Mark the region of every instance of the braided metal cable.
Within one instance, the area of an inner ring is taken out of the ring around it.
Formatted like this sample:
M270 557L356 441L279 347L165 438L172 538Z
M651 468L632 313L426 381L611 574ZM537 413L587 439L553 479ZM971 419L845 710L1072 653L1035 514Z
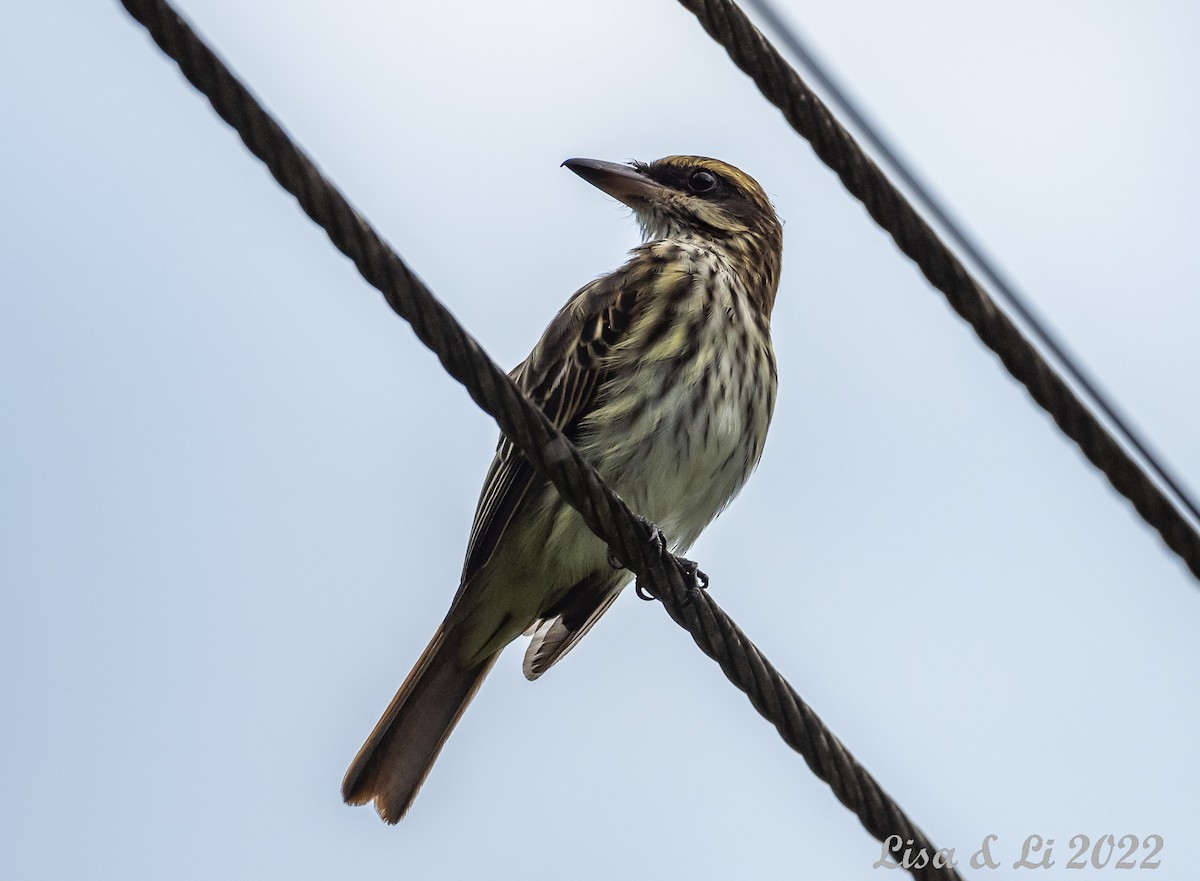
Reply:
M969 272L796 72L732 0L678 0L694 14L711 37L723 46L734 63L755 82L763 96L781 111L792 128L809 142L820 159L828 166L936 288L1029 393L1148 524L1158 531L1166 545L1182 559L1193 575L1200 579L1200 535L1162 492L975 281Z
M660 600L673 619L683 626L760 712L879 841L895 834L932 854L937 850L709 596L697 587L696 567L669 554L656 528L633 513L605 484L574 447L508 377L294 143L228 69L164 0L121 0L125 7L224 119L319 226L415 332L539 471L552 480L562 497L580 512L589 526L638 577L638 586ZM929 866L911 870L918 879L959 879L954 869Z

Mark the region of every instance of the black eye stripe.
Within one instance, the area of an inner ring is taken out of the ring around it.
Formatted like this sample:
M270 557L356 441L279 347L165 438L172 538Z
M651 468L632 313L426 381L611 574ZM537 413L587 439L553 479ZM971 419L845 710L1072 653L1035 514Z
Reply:
M652 164L646 167L645 173L651 178L672 189L710 201L725 203L740 201L743 197L738 187L720 172L704 165L693 164L689 165L678 164L662 165Z

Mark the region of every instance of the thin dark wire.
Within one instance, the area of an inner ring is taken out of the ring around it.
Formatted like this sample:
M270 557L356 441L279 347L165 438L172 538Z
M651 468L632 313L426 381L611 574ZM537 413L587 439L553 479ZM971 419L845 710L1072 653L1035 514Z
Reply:
M745 0L746 5L754 9L809 72L814 79L940 225L952 241L969 257L1000 296L1021 319L1046 350L1050 352L1067 373L1172 492L1200 527L1200 509L1183 483L1133 427L1129 419L1051 329L1025 297L999 268L997 264L903 157L793 28L786 23L768 0Z

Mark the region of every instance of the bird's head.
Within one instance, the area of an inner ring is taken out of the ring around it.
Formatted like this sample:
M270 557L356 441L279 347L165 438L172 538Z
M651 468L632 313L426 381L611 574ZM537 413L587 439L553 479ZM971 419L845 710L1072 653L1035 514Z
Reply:
M724 246L737 256L748 258L772 281L777 283L782 241L782 226L766 194L755 180L734 166L715 159L695 156L669 156L650 163L633 162L627 165L591 159L568 159L562 164L593 185L632 208L647 241L694 235Z

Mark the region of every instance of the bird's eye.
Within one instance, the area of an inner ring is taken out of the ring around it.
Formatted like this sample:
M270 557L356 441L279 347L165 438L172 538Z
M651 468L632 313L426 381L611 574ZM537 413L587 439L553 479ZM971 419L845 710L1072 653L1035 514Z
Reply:
M717 178L710 172L703 170L699 170L691 173L688 178L688 184L691 191L698 194L709 192L716 188L717 184Z

